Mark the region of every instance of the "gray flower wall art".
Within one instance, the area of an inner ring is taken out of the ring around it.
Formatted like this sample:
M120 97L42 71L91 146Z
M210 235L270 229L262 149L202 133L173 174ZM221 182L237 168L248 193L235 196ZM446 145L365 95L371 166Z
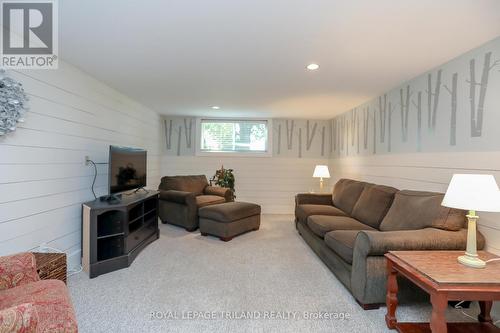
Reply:
M22 84L11 78L7 74L4 70L0 70L0 136L6 135L6 134L15 130L18 123L24 122L24 117L25 113L28 109L27 104L28 98L22 86Z

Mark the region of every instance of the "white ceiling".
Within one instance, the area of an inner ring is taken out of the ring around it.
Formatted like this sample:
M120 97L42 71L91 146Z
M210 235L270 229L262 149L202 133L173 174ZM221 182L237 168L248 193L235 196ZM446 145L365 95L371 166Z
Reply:
M150 0L136 1L114 0L63 0L59 2L60 18L60 52L62 58L142 103L164 114L232 116L312 117L327 118L351 108L421 73L445 62L500 35L500 1L496 0L322 0ZM305 71L305 65L316 61L322 67L316 72ZM211 105L221 105L221 111L211 110Z

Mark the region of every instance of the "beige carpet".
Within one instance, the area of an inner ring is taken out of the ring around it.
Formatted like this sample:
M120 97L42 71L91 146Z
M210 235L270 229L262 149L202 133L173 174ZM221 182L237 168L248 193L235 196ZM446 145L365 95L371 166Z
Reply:
M264 215L261 230L240 236L227 243L211 237L202 237L199 232L189 233L182 229L168 225L160 225L161 237L142 252L129 268L114 272L90 280L84 272L69 278L69 285L81 332L360 332L388 332L384 320L385 308L365 312L356 304L351 295L310 249L296 232L292 216L280 215ZM405 321L428 321L431 307L425 303L400 306L398 316ZM467 320L459 310L449 310L449 319L456 321ZM479 309L473 308L466 311L475 316Z

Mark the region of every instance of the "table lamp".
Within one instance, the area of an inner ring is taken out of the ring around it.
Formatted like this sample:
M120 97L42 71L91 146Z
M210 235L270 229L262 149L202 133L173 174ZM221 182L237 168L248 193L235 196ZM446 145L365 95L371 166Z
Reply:
M493 175L464 174L454 174L449 185L441 205L448 207L468 210L469 212L466 216L468 220L468 224L467 243L465 255L458 257L458 261L464 265L475 268L484 268L486 264L483 260L479 259L477 253L476 233L478 216L476 215L476 211L491 212L500 212L500 191Z
M315 168L313 175L313 178L320 178L320 191L323 191L324 181L323 183L323 178L330 178L330 175L329 170L327 165L316 165Z

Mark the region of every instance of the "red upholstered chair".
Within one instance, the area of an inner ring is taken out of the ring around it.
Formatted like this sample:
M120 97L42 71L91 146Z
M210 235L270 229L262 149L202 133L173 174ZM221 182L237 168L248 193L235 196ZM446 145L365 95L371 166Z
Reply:
M77 324L74 312L66 285L60 280L40 280L36 270L35 257L30 253L21 253L15 255L0 257L0 332L17 332L21 333L38 332L78 332Z

